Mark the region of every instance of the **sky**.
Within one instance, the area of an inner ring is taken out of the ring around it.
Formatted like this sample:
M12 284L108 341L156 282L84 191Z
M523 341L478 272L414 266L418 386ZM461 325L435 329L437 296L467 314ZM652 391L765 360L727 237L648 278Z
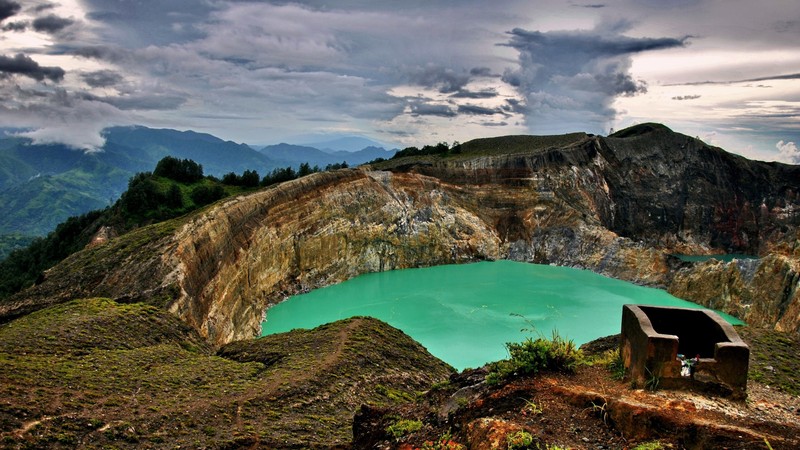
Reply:
M235 0L0 0L0 127L14 129L37 142L60 142L85 151L97 151L103 144L103 128L131 124L207 132L227 140L261 145L357 134L398 148L513 134L559 134L580 131L604 135L627 126L652 121L753 159L800 164L800 7L795 0L605 0L576 1L534 0L421 0L257 1Z

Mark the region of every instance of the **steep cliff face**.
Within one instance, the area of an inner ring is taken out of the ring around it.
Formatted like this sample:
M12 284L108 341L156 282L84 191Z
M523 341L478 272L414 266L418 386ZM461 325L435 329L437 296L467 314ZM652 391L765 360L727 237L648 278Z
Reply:
M798 217L792 213L797 208L800 167L746 160L687 136L672 132L663 126L650 130L641 125L642 133L623 137L611 137L600 140L600 150L609 164L605 176L611 189L616 211L611 221L606 223L608 228L624 236L630 236L656 246L673 246L681 244L710 247L736 253L758 254L765 251L765 245L782 235L788 225L798 225Z
M689 266L676 271L668 287L668 291L676 296L690 300L705 306L725 311L738 317L751 325L774 328L780 331L800 332L800 260L780 254L771 254L758 260L736 260L726 263L715 260Z
M419 176L351 170L312 176L269 190L231 200L187 223L174 237L179 246L166 263L180 269L181 295L169 308L216 342L251 336L258 332L264 308L292 294L341 281L362 273L501 257L498 238L493 229L457 202L436 180Z
M217 345L257 334L264 309L291 294L338 282L366 272L503 258L584 268L617 278L670 289L674 294L731 312L759 324L776 324L783 329L798 330L798 300L792 285L799 255L790 251L796 231L800 167L750 162L659 126L642 126L605 138L581 134L545 137L519 136L477 140L462 144L462 154L398 159L370 167L317 174L254 193L225 200L191 216L140 230L78 253L47 273L41 283L0 306L0 317L13 317L69 298L99 296L146 302L168 308ZM713 251L772 252L782 248L784 260L764 258L752 277L728 266L684 265L668 255L672 252L703 253ZM791 293L774 298L762 292L776 289Z

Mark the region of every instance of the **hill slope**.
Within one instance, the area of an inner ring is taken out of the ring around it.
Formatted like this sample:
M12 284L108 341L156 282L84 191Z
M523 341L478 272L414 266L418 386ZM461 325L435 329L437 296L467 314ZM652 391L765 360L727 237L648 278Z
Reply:
M168 155L196 161L203 166L205 173L219 177L228 172L240 173L246 170L255 170L264 176L279 165L246 145L227 142L207 134L140 127L115 127L105 130L106 143L100 151L90 153L55 144L33 145L29 139L15 138L0 139L0 235L43 236L69 217L111 205L125 190L129 180L134 174L152 169L160 159ZM0 255L6 254L11 249L0 249Z
M0 439L5 446L102 448L183 447L226 448L257 445L272 448L345 446L351 441L351 415L364 402L387 406L413 397L417 391L446 378L452 370L403 333L375 319L355 318L310 330L299 330L254 341L231 344L215 355L191 329L163 310L138 304L122 305L101 298L72 302L26 316L0 328Z

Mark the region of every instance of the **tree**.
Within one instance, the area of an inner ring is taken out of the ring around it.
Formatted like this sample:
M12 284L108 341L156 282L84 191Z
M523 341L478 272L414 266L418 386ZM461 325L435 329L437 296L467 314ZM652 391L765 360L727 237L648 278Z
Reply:
M312 173L309 163L305 162L300 164L298 172L298 176L301 177L308 175Z
M244 187L256 187L259 185L260 177L258 173L254 170L245 170L240 178L240 185Z
M239 185L240 181L240 177L235 173L234 172L230 172L222 176L222 183L228 185L235 186Z
M219 185L214 185L210 187L203 185L199 185L191 190L190 197L196 206L203 206L211 203L225 197L226 193L223 187Z
M166 156L158 162L153 173L155 175L186 183L192 183L203 179L203 170L201 165L191 160L187 159L182 160L171 156Z
M181 190L177 184L171 184L166 197L166 204L169 208L174 209L179 209L183 207L183 195Z

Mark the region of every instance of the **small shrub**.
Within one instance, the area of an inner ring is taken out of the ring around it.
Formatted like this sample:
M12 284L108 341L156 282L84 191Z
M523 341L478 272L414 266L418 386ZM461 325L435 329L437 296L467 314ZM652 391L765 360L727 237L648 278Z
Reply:
M554 329L551 340L542 337L535 339L528 338L520 343L507 343L506 346L510 355L509 359L492 363L489 368L490 372L486 380L491 385L512 375L523 375L534 374L544 370L558 371L562 372L573 373L579 363L583 360L582 351L576 347L573 341L564 339Z
M592 402L591 410L597 415L602 418L603 422L608 426L609 413L606 402L599 404Z

